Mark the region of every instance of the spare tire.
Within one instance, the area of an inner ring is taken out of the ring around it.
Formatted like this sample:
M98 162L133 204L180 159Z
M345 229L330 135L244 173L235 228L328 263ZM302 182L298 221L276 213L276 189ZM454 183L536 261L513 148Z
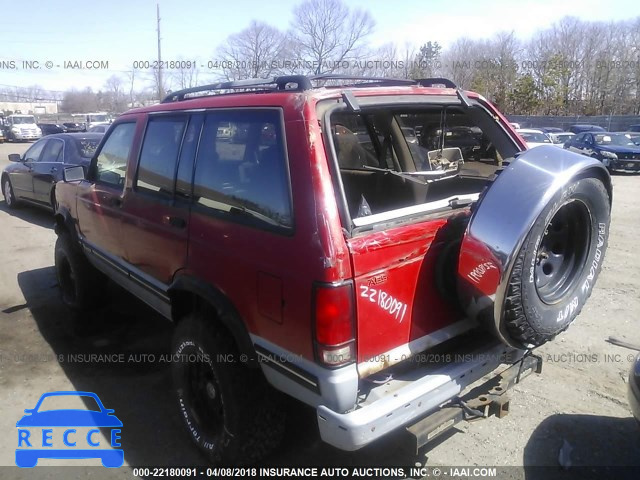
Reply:
M609 228L609 195L603 184L599 179L587 178L572 182L568 187L567 194L562 202L549 205L534 224L517 257L509 279L504 311L504 325L512 339L526 345L538 346L552 339L570 325L582 309L600 272L606 247Z
M505 169L485 192L475 206L461 244L457 270L457 288L459 301L469 316L490 328L502 342L517 348L531 348L545 343L567 328L580 312L590 294L601 269L608 238L612 189L610 177L601 163L590 158L550 146L541 146L523 153Z

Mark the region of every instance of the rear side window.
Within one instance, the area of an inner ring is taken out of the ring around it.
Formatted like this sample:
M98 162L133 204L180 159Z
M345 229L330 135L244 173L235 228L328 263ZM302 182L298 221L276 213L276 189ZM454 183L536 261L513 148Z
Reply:
M199 146L194 179L194 201L214 214L228 213L253 225L283 228L292 228L292 218L289 179L280 112L276 110L238 110L207 113Z
M135 132L136 123L122 123L115 126L109 135L98 155L96 166L96 181L123 189L127 164Z
M142 190L172 195L177 161L187 121L187 117L152 117L148 123L139 162L136 187Z
M40 161L45 162L62 162L63 142L59 140L55 139L51 139L47 144L44 150Z

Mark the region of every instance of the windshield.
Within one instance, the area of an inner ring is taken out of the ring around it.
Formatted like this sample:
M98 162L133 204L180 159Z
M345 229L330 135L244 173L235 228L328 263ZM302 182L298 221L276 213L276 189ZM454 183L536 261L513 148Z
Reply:
M596 145L600 145L627 146L635 146L632 140L623 134L614 134L609 133L603 134L594 135Z
M89 122L107 122L108 120L108 116L106 115L89 115Z
M12 117L13 124L35 124L35 118L32 116L26 116L22 117Z
M91 158L95 152L96 149L101 139L89 139L83 138L81 139L75 139L75 143L79 153L84 158Z
M551 143L550 139L546 135L542 133L522 132L518 132L523 138L526 142L537 143Z

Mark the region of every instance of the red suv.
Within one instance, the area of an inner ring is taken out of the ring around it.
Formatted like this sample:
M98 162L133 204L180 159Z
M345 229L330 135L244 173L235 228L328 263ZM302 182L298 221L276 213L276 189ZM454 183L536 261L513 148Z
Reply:
M107 276L176 323L172 367L179 412L194 442L216 463L254 462L277 444L284 428L278 390L316 408L321 439L339 448L353 451L403 426L421 446L463 418L507 412L507 388L541 366L530 350L555 337L575 319L591 292L606 250L612 190L609 174L599 161L550 146L529 150L504 117L483 96L461 90L447 79L403 80L330 76L288 76L214 84L172 93L160 104L126 112L112 124L97 150L87 174L72 166L57 187L55 263L64 303L73 308L88 308L103 294L102 283ZM491 372L496 377L477 394L477 381ZM470 132L467 140L451 132Z

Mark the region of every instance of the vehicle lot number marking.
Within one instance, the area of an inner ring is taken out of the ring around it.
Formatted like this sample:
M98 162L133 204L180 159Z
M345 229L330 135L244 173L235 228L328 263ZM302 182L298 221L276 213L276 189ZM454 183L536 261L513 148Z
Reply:
M360 286L361 294L360 292L361 297L365 298L393 316L402 323L407 309L407 304L398 300L394 297L386 292L378 289L362 285Z

